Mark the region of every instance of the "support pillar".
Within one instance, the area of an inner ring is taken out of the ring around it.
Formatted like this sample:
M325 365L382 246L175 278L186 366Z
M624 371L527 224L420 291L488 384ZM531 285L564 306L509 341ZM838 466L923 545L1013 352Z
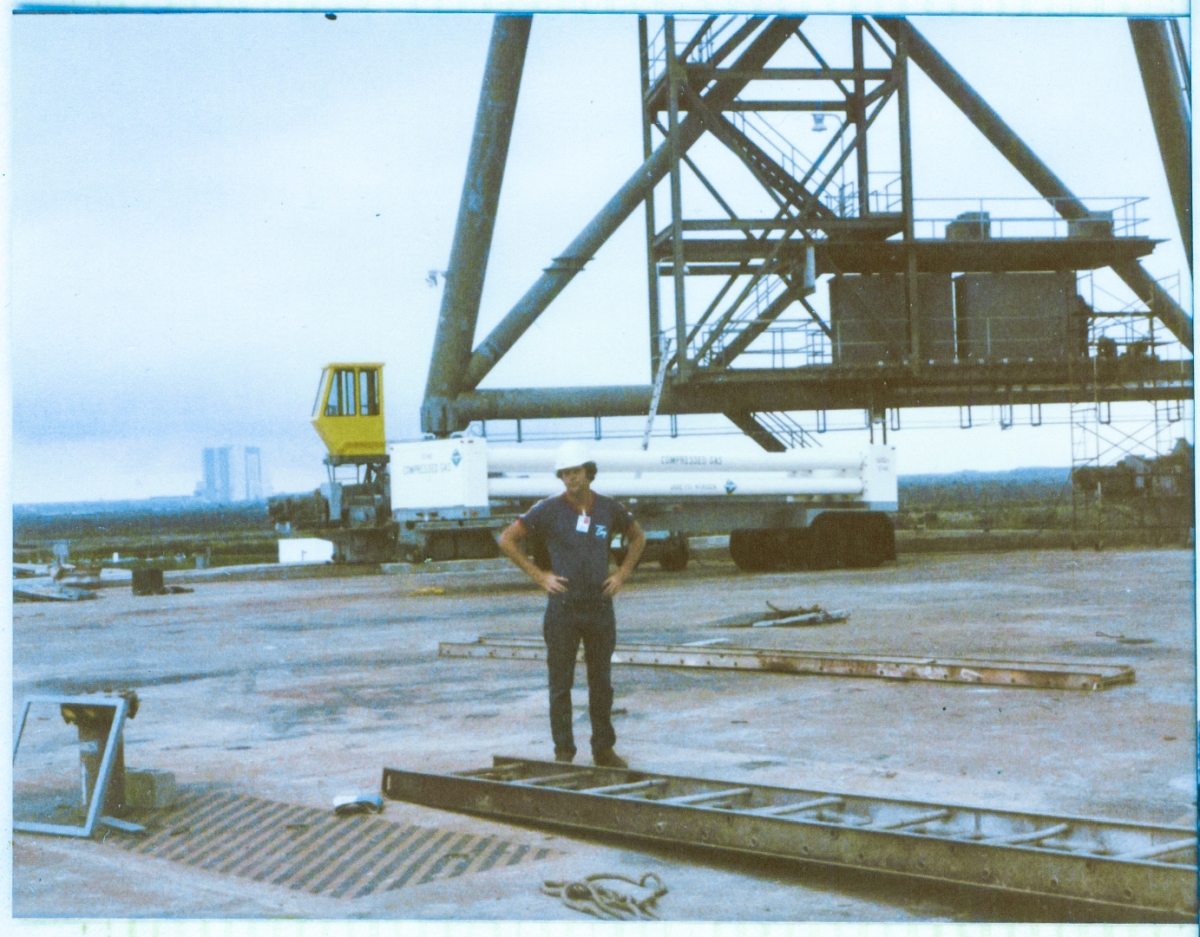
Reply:
M645 218L647 249L648 300L649 321L650 375L658 374L661 351L660 333L659 288L656 260L654 256L653 247L656 231L655 204L654 192L652 188L645 198ZM653 152L652 128L653 116L648 109L650 90L648 27L646 15L641 14L638 18L642 105L643 159L648 160Z
M678 114L680 79L679 69L675 53L674 17L667 15L664 28L668 85L668 125L670 160L670 184L672 219L673 267L676 344L676 370L679 380L685 379L688 371L684 257L680 158L681 154Z
M921 352L918 305L918 273L914 246L915 234L910 109L908 78L908 59L906 35L902 32L898 38L894 66L898 90L899 136L904 254L905 258L904 287L907 319L908 363L915 370L920 368Z
M470 359L503 176L532 19L529 15L503 15L495 17L476 117L474 132L446 277L421 416L422 430L443 436L460 429L450 410L450 403L459 392Z
M1191 129L1190 112L1173 56L1167 21L1160 19L1129 18L1128 23L1171 195L1181 237L1190 267L1192 262L1191 200ZM1178 68L1187 69L1186 63L1180 61Z
M856 129L856 137L855 141L858 197L858 216L865 219L870 213L866 110L865 103L865 80L860 76L865 67L864 44L864 24L862 16L854 16L852 22L853 67L856 73L854 84L854 93L851 103L851 113Z

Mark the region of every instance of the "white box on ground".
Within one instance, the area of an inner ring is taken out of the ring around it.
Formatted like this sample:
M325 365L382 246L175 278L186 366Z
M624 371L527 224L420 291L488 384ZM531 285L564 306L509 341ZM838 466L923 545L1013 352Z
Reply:
M278 540L278 564L318 564L329 563L333 561L334 542L318 538L289 538Z

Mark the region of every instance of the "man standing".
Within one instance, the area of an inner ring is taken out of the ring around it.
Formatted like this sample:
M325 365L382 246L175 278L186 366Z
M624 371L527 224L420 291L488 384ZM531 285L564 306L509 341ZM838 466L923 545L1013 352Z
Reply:
M557 762L572 762L576 752L573 734L571 694L579 644L583 641L588 682L593 764L604 767L627 768L627 763L613 751L616 737L611 721L613 693L610 679L611 659L615 646L615 619L612 600L634 569L646 542L643 531L619 502L590 491L597 469L582 443L568 441L557 452L555 469L566 490L560 495L540 501L505 530L498 541L502 551L549 594L542 632L547 645L551 729ZM524 539L530 532L544 538L551 560L551 571L540 570L525 554ZM621 534L628 551L618 570L609 575L609 550L614 534Z

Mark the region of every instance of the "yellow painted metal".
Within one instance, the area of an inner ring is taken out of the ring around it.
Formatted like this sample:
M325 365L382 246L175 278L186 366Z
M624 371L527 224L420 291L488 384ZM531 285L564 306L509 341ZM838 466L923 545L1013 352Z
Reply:
M331 363L323 370L312 417L312 424L332 456L386 456L386 442L384 426L382 363Z

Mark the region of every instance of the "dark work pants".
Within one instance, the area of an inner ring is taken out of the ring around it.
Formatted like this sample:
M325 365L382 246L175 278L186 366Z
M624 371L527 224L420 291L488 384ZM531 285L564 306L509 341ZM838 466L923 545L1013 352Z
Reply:
M555 752L575 754L576 749L573 736L571 691L573 684L578 650L581 640L584 646L589 695L589 712L592 730L591 745L593 753L611 750L617 738L611 722L613 694L610 676L612 655L615 647L615 617L611 600L602 598L580 603L568 603L557 596L551 596L546 611L543 630L548 652L550 719Z

